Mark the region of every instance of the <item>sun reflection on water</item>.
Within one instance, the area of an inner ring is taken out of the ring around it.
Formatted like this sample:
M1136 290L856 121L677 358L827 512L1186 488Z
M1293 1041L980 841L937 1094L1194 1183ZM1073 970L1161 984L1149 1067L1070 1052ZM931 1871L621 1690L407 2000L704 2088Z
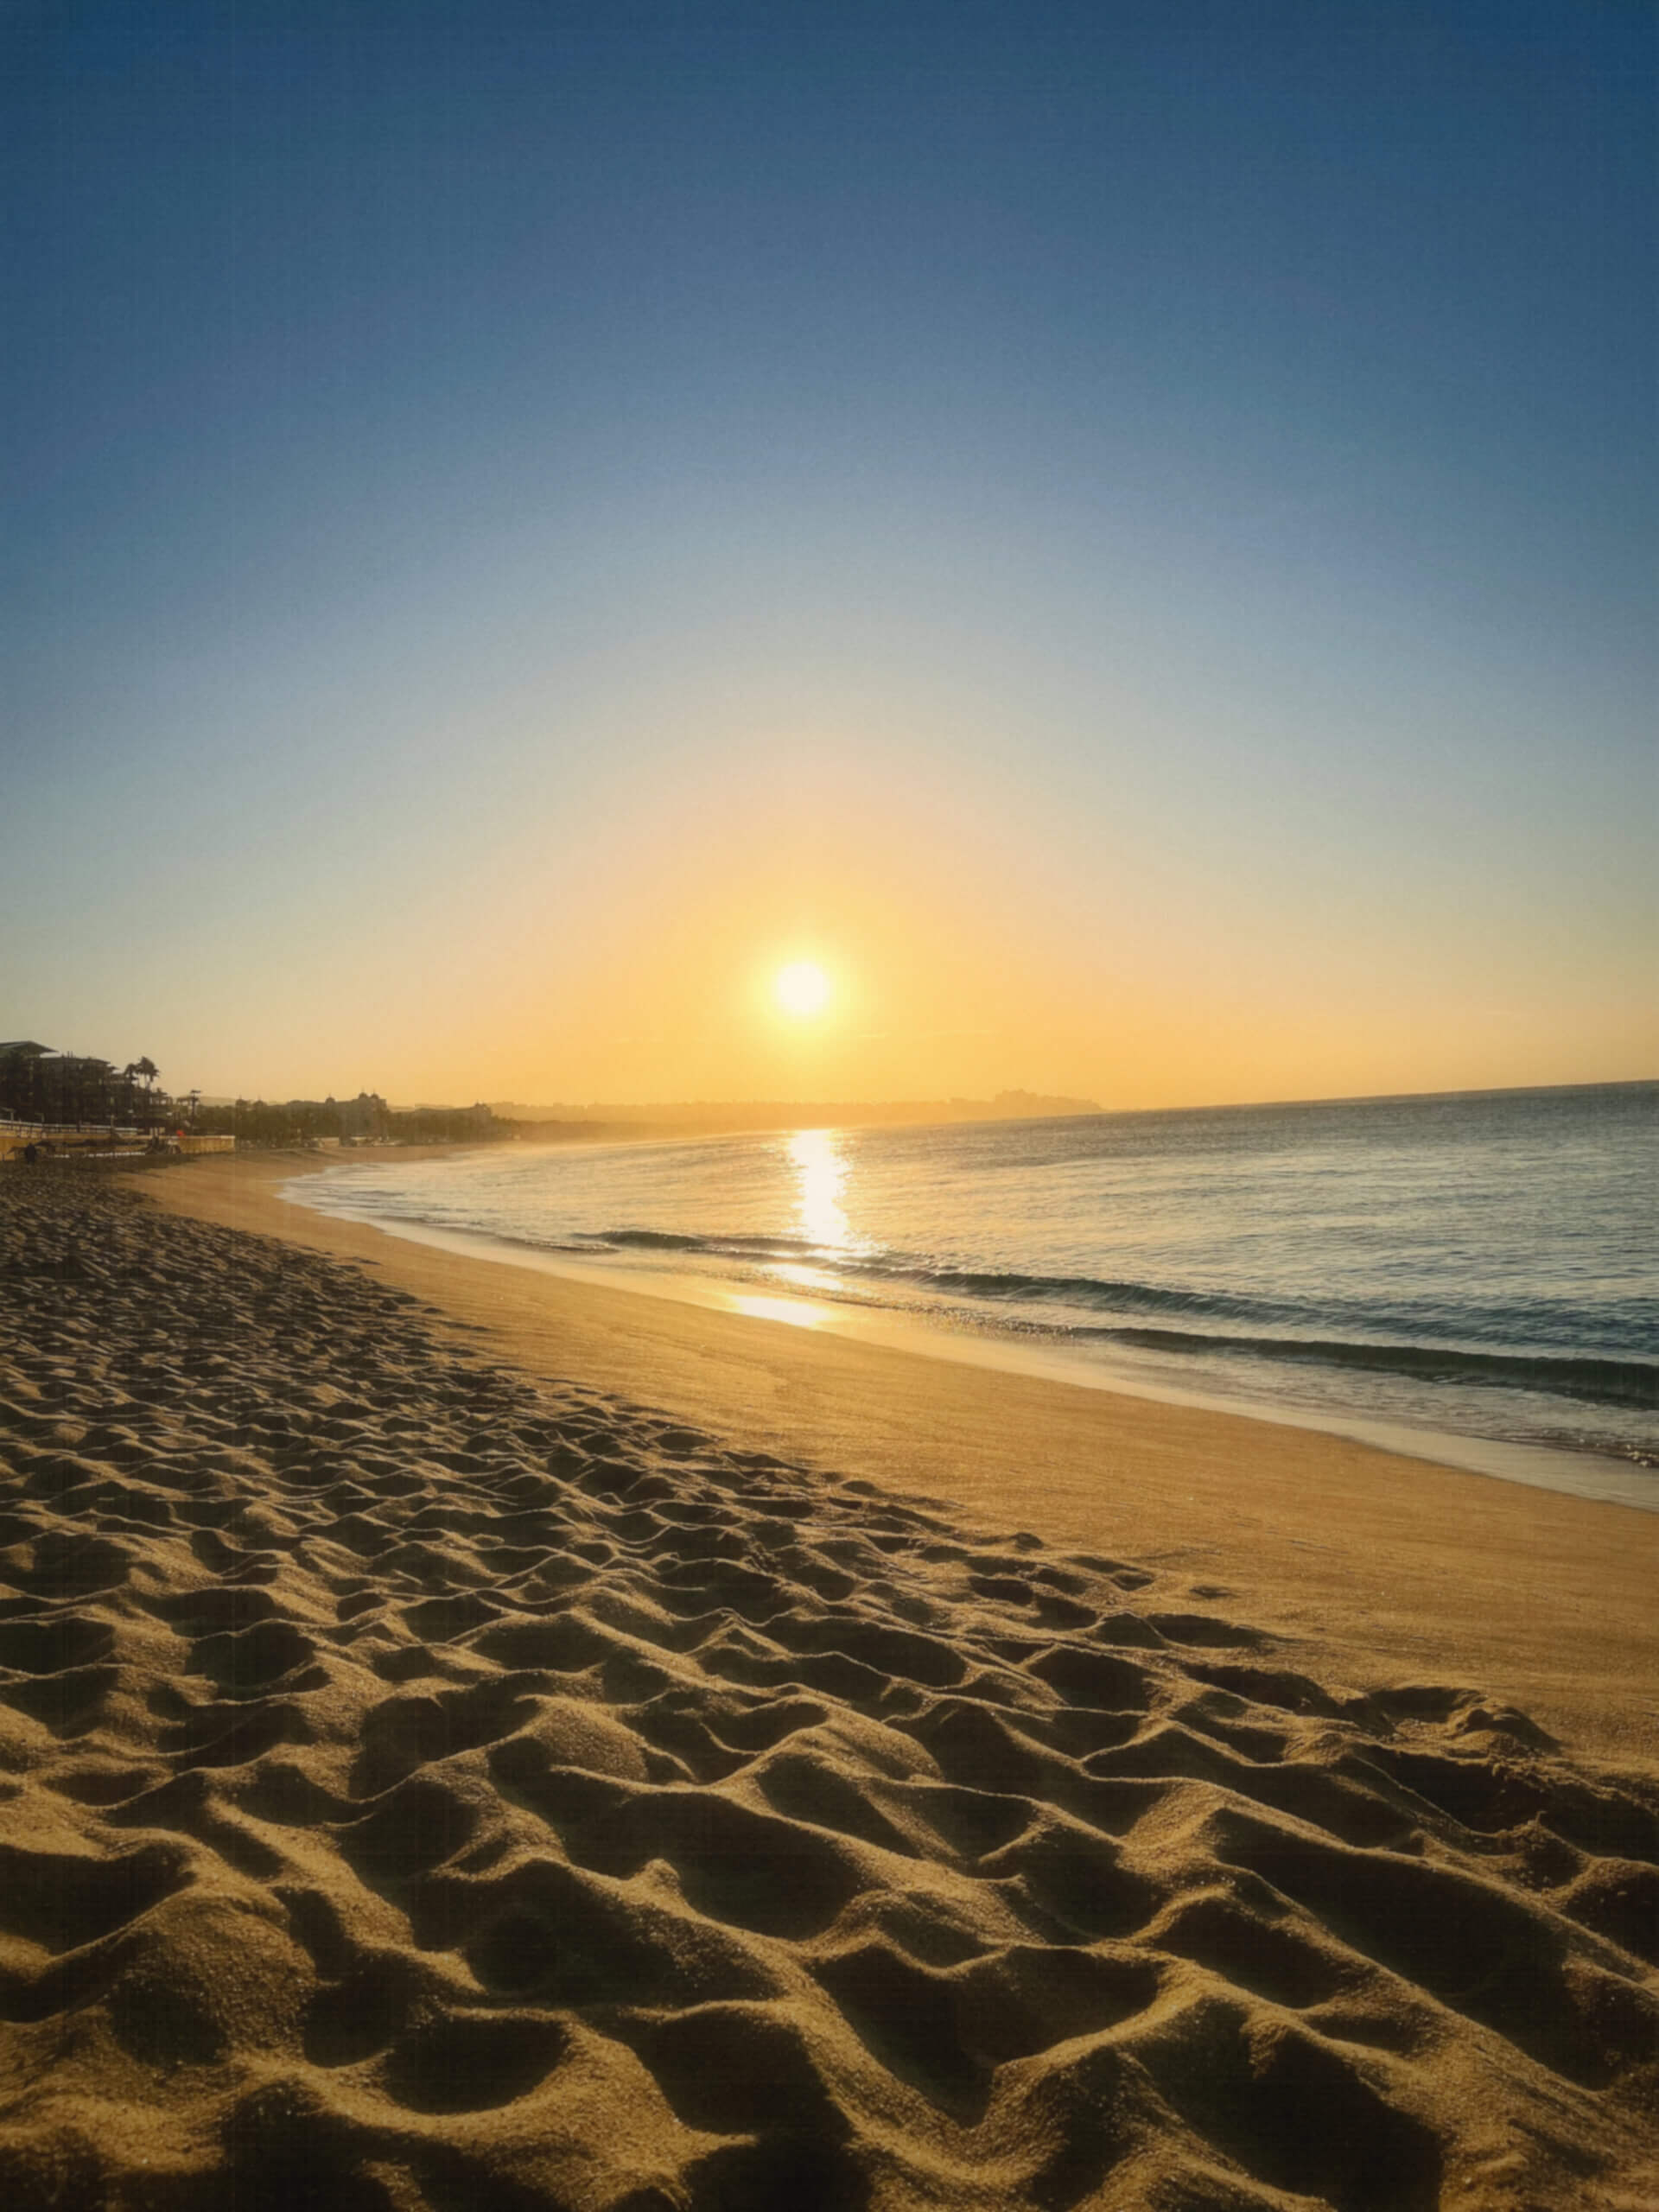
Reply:
M748 1317L785 1323L797 1327L815 1328L829 1317L824 1308L809 1300L787 1298L775 1298L747 1294L734 1295L732 1302L736 1311Z
M767 1270L769 1274L794 1289L836 1293L842 1287L842 1279L827 1268L788 1262L772 1262Z
M851 1253L857 1247L840 1198L847 1166L841 1134L832 1129L798 1130L788 1139L785 1154L798 1179L796 1202L798 1232L805 1242L822 1250Z

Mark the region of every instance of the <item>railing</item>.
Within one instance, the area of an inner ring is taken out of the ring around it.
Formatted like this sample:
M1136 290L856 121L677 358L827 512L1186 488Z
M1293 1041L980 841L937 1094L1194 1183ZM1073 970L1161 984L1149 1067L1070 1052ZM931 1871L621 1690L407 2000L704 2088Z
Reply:
M236 1139L232 1135L149 1131L114 1125L56 1124L0 1121L0 1160L33 1150L39 1157L143 1155L152 1148L171 1154L194 1154L234 1151Z

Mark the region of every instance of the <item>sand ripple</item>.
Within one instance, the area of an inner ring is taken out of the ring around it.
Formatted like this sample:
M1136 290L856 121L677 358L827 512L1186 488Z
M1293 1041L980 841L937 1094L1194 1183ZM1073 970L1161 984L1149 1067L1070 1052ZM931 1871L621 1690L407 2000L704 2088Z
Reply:
M156 1211L86 1175L14 1170L0 1186L0 2184L11 2206L470 2212L1162 2206L1187 2212L1651 2204L1659 2183L1659 1793L1572 1762L1521 1714L1435 1681L1359 1691L1319 1681L1175 1570L975 1532L863 1484L734 1450L662 1416L494 1366L438 1318L355 1268Z

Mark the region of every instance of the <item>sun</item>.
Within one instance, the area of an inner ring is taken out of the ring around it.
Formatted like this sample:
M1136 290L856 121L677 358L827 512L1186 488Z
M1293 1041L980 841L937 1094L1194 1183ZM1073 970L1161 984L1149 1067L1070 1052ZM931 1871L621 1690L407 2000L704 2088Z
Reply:
M813 962L792 962L779 970L773 983L774 995L783 1011L797 1018L808 1018L821 1012L830 997L830 983L823 969Z

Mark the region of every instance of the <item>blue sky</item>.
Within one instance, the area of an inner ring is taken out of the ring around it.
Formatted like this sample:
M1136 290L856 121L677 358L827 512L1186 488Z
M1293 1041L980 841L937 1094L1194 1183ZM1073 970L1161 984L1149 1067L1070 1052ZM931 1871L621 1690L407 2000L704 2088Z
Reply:
M160 1064L204 1088L567 1097L1068 1087L1128 1103L1653 1073L1656 15L1632 4L911 6L87 6L0 9L3 490L0 1031ZM803 951L836 974L842 1016L805 1046L755 1014L753 975Z

